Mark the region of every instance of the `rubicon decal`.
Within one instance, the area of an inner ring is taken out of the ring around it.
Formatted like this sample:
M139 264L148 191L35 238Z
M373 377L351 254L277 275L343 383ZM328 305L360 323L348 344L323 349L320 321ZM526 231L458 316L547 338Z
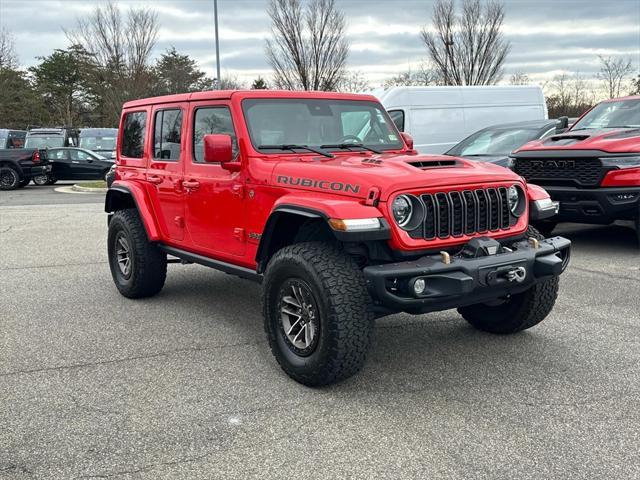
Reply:
M316 188L324 190L358 193L360 189L360 186L354 184L313 179L287 176L279 176L277 178L277 183L286 185L308 187Z

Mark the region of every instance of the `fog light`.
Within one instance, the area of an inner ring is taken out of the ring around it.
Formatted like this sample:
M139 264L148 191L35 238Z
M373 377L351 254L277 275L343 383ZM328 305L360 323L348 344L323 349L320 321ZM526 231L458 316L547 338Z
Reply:
M425 279L421 278L418 278L414 283L413 287L415 295L419 295L423 294L426 288L426 283Z

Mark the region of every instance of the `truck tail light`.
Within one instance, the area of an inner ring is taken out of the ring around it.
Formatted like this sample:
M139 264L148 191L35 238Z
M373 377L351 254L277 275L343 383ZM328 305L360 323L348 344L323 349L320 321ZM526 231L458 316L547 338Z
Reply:
M35 163L39 163L41 160L40 154L38 149L37 148L33 154L32 159L32 161Z

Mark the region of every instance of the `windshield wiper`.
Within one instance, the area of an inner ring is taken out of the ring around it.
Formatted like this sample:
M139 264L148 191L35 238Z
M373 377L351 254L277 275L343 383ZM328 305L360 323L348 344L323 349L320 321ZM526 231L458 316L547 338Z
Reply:
M382 151L366 146L361 143L342 143L338 144L329 144L321 145L321 148L332 148L347 149L351 149L352 147L364 149L377 154L381 154Z
M259 150L265 149L269 149L288 150L294 151L297 149L310 151L324 156L330 158L334 158L334 155L319 148L316 148L305 145L289 144L281 144L277 145L262 145L258 146Z

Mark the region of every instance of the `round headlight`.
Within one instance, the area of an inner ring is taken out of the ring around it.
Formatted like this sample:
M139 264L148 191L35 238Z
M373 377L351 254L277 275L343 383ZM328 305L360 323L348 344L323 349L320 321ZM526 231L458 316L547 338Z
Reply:
M410 221L413 209L411 200L405 195L400 195L393 200L392 207L392 212L395 220L397 224L401 227L406 226Z
M515 185L510 187L509 188L507 194L508 200L508 204L511 212L515 215L517 214L516 211L518 208L520 199L519 196L519 189Z

